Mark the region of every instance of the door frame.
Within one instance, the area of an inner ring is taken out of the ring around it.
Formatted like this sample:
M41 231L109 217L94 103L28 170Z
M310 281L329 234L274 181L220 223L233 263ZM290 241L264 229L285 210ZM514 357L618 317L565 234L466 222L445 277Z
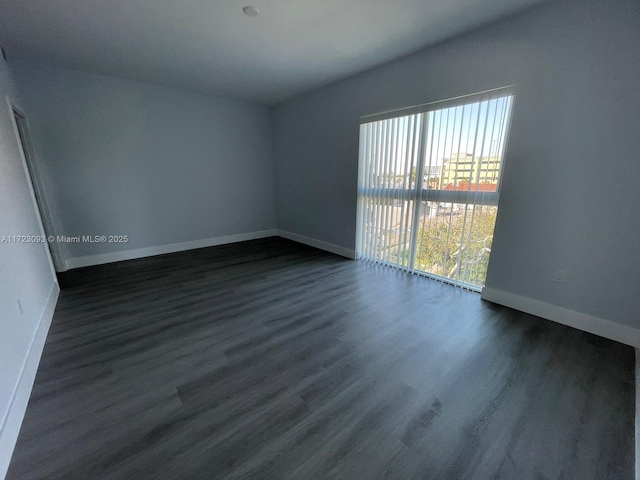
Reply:
M10 97L6 95L6 101L13 126L15 138L18 145L22 164L30 191L32 201L39 223L41 235L45 237L55 236L55 230L53 226L53 219L44 187L41 181L34 150L31 140L29 123L23 109ZM47 242L47 250L50 266L55 277L57 272L62 272L67 270L65 262L57 242ZM20 119L26 128L24 143L16 117Z

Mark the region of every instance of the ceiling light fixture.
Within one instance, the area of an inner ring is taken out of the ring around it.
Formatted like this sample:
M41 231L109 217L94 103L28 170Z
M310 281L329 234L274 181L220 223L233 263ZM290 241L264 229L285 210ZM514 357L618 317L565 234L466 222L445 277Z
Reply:
M258 16L260 12L259 11L256 7L252 6L246 6L242 9L246 16L254 17Z

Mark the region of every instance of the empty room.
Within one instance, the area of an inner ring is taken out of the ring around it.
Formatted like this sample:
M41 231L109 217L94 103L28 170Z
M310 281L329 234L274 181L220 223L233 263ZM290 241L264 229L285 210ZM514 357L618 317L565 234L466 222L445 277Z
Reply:
M515 479L640 479L636 441L638 399L636 354L640 341L640 8L638 0L180 0L1 0L0 15L0 479Z

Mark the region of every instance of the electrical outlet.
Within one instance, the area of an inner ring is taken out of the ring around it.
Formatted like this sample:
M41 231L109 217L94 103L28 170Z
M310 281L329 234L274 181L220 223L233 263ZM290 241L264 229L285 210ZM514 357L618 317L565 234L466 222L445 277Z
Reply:
M553 281L557 283L564 283L566 278L566 270L556 270L554 276Z
M21 315L25 312L23 312L23 307L19 299L17 299L17 303L18 307L19 310Z

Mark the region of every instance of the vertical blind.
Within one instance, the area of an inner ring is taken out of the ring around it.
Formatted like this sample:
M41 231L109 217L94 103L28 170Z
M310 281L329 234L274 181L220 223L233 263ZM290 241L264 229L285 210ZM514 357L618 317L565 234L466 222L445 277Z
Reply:
M366 259L435 278L477 291L483 286L491 247L500 191L504 153L506 146L514 95L512 86L478 94L363 118L360 129L358 197L357 257Z

